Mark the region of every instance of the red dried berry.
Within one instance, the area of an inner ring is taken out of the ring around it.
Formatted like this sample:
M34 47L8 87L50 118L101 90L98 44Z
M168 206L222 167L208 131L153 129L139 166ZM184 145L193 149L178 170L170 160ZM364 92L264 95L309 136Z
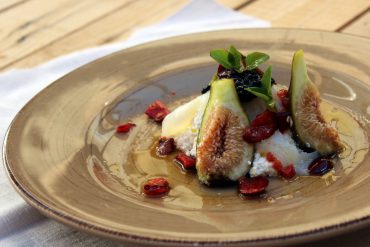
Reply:
M279 112L275 113L276 117L276 121L278 128L282 134L284 131L290 128L289 119L288 121L289 116L289 112Z
M276 129L276 125L270 125L272 124L263 126L255 127L247 127L245 130L243 137L246 142L251 143L256 143L268 138L271 136L272 136Z
M130 131L130 130L136 126L136 124L132 123L126 123L121 125L120 125L116 128L116 132L119 133L126 133Z
M243 137L246 142L250 143L254 143L259 142L272 136L277 129L277 127L275 113L274 113L267 110L262 113L258 115L257 116L251 123L250 126L245 129Z
M248 178L244 177L240 179L239 180L239 192L244 195L247 195L252 196L260 194L264 192L267 187L269 183L269 181L267 178L259 176L260 177Z
M168 193L170 189L170 187L168 181L164 178L161 177L157 178L149 179L143 186L143 192L145 195L152 196L162 196Z
M270 152L269 151L266 155L266 159L273 164L273 167L280 176L284 178L289 179L293 178L296 174L294 167L292 164L284 167L280 161Z
M289 109L289 103L288 90L286 89L280 89L277 93L277 95L281 101L283 106L285 109Z
M162 122L162 121L170 112L164 103L160 102L162 101L156 100L158 101L155 101L149 105L145 112L149 117L150 118L157 122Z
M158 143L157 150L157 154L161 156L164 156L169 154L173 152L176 148L175 143L173 138L169 138L167 139L166 137L162 137L159 141Z
M185 169L191 169L195 168L196 160L195 158L187 155L183 153L179 153L176 157L176 161L180 163L183 167Z
M257 115L255 119L251 122L251 127L257 127L272 124L276 124L275 113L268 110L265 110L265 111Z

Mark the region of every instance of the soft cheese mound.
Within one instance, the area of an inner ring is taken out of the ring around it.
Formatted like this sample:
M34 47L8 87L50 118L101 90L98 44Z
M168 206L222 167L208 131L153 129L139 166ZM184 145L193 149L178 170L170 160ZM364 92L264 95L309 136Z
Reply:
M251 176L267 175L271 176L275 176L276 172L272 166L271 162L267 161L265 157L268 152L270 152L281 162L284 167L293 164L297 175L308 175L308 171L307 169L311 162L319 156L318 152L307 153L297 147L293 139L290 131L286 131L283 135L278 129L271 137L260 142L256 144L256 151L253 163L253 167L250 171Z
M166 116L162 123L162 131L161 136L164 137L170 138L170 137L174 138L177 148L182 151L188 155L195 157L196 155L196 143L198 134L202 120L203 115L209 98L209 92L208 92L180 106Z

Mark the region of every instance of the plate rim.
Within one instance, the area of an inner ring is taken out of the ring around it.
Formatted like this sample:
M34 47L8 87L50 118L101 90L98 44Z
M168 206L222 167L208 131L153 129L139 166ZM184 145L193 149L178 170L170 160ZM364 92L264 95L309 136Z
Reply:
M252 239L218 241L174 239L170 239L150 237L123 232L99 226L66 213L61 212L46 205L19 183L14 175L6 154L7 150L7 144L9 141L9 134L16 120L23 110L42 92L75 71L98 62L103 59L106 59L123 51L129 51L132 49L141 49L139 47L188 36L186 37L211 33L219 33L227 31L260 31L262 30L312 32L323 33L328 33L331 35L352 37L358 39L362 39L370 42L370 38L363 36L344 33L339 33L325 30L311 29L287 28L269 28L265 29L259 28L237 28L235 29L226 29L192 33L159 39L160 40L149 41L122 49L94 60L74 69L56 80L52 82L31 98L16 114L8 127L3 141L2 154L2 158L6 174L12 185L20 196L28 203L44 215L51 218L82 231L93 234L133 243L150 244L156 245L165 244L163 245L177 244L189 246L198 245L218 245L222 246L227 245L256 244L275 244L279 241L298 243L307 240L316 240L325 236L336 235L340 233L349 232L363 227L370 224L370 214L357 218L331 225L300 232L270 237L264 237Z

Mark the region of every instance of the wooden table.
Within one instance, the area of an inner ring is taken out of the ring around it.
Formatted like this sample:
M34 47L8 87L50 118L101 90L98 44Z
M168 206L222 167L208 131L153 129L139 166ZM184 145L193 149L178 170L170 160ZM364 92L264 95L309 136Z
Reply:
M188 0L74 0L0 0L0 71L17 68L32 67L61 55L85 48L111 43L126 39L135 30L162 20L177 11L186 4ZM289 27L328 30L338 32L348 33L370 37L370 0L217 0L222 4L239 12L258 17L271 21L273 27Z
M162 20L174 13L189 2L186 0L65 0L0 0L0 72L17 68L33 67L58 56L82 49L125 40L135 30ZM273 27L288 27L325 30L365 36L370 38L370 0L218 0L218 2L241 13L247 14L271 21ZM344 243L349 243L353 246L368 246L370 242L370 227L359 231L354 234L347 234L319 242L319 246L340 246ZM311 244L301 246L311 246Z

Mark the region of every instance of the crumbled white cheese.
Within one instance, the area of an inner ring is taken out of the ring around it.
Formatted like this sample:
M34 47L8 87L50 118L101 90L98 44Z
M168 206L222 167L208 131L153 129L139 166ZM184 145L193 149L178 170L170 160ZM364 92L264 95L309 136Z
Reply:
M273 176L278 175L273 167L273 164L270 162L264 157L259 153L255 153L254 159L253 162L253 166L250 170L250 173L251 177L262 176Z
M273 176L277 174L272 167L272 164L266 160L263 156L270 152L281 162L284 167L293 164L297 175L308 175L308 169L307 169L311 162L319 156L318 152L307 153L297 147L293 139L290 131L286 131L283 135L278 129L272 136L256 144L256 151L252 169L251 170L251 176L253 171L254 176L261 175L268 175Z
M196 157L197 138L202 121L202 120L206 105L202 105L197 111L193 120L192 125L191 127L188 127L186 131L180 135L175 137L174 139L177 147L179 149L185 153L190 156Z

